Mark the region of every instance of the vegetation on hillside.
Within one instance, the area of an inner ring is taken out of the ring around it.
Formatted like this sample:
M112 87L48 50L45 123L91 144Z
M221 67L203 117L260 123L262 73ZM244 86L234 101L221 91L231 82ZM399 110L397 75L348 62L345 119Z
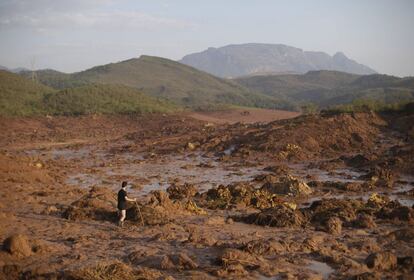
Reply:
M8 71L0 71L0 115L16 115L25 116L43 113L43 108L41 101L45 94L53 93L54 90L46 86L21 77Z
M412 110L414 103L409 101L405 101L389 103L379 100L371 99L357 99L351 102L353 103L334 106L327 109L323 110L323 112L332 113L341 113L364 112L371 111L378 112L388 112L399 111Z
M57 91L41 84L21 77L15 74L4 71L0 71L0 115L13 116L25 116L50 114L55 115L73 115L97 113L108 114L143 113L164 112L170 112L179 110L179 107L169 102L148 96L139 91L139 90L120 85L89 85Z
M66 89L58 92L45 95L43 99L43 104L46 111L50 114L76 115L100 113L105 114L147 113L163 112L172 112L178 110L178 107L166 101L147 96L135 89L120 85L89 85L76 88Z
M316 71L301 75L256 76L237 79L236 81L252 90L257 91L277 99L284 100L289 103L294 104L297 108L306 107L310 104L317 106L321 109L346 104L351 104L356 100L373 100L384 103L404 103L414 99L414 78L406 78L402 79L397 77L374 74L376 75L361 76L333 71Z
M97 84L119 84L138 89L142 92L153 97L162 98L191 109L201 110L219 108L226 104L256 107L293 109L288 103L263 94L252 91L239 84L232 81L221 79L193 68L168 59L148 56L141 56L140 58L136 58L120 62L95 67L78 73L68 74L50 70L37 71L37 76L41 82L57 89L63 89L92 83Z

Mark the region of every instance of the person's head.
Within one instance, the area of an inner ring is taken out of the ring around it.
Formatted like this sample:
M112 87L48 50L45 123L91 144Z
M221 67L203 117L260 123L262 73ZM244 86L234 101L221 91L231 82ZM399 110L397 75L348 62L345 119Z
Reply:
M123 181L121 185L123 189L124 188L127 186L127 183L128 185L127 181Z

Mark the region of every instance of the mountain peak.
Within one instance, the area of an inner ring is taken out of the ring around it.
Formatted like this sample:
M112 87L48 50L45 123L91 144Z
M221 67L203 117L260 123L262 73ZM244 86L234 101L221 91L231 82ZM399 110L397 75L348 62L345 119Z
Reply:
M366 66L358 63L346 57L344 53L338 51L333 57L323 52L303 51L302 49L282 44L273 44L247 43L245 44L235 44L217 48L209 48L204 51L184 56L180 62L220 77L236 77L254 75L258 73L305 73L309 71L320 70L328 70L341 71L356 74L372 74L377 72Z
M336 52L333 57L333 59L348 59L348 57L342 52Z

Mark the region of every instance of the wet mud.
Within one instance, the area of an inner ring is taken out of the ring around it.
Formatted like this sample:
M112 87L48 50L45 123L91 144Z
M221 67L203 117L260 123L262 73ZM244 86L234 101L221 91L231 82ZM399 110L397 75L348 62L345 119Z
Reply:
M0 255L0 279L410 279L414 273L414 188L412 127L405 122L413 118L409 115L377 115L373 113L328 116L312 115L266 123L208 123L182 115L118 117L110 120L101 116L76 118L0 120L4 127L0 157L0 235L3 245ZM123 227L117 226L116 194L123 180L129 181L128 195L138 200L128 205L127 220Z

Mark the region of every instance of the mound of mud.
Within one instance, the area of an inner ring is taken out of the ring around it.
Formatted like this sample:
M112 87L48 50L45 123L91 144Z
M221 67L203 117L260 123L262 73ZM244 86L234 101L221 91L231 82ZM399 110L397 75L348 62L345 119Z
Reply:
M117 218L116 201L115 193L111 190L107 188L99 187L93 187L89 192L78 200L72 203L63 213L63 217L70 220L83 220L88 219L97 220L116 221Z
M379 253L374 253L369 255L366 259L365 262L369 268L372 268L378 270L389 270L393 269L397 267L397 257L393 254L390 252L377 252Z
M194 197L197 193L197 189L195 185L186 183L184 184L180 184L174 183L166 189L170 199L179 199L177 200Z
M287 246L279 241L270 239L271 240L253 240L243 245L241 249L251 254L260 255L264 255L279 254L287 251Z
M202 147L208 150L222 151L226 147L236 147L233 154L237 155L241 149L246 152L251 151L270 152L281 160L290 159L302 160L317 157L333 157L341 154L355 152L361 152L369 149L375 146L375 142L382 127L386 126L386 122L380 117L373 113L355 113L353 114L340 114L327 116L319 115L309 115L303 116L293 119L273 122L263 125L237 125L229 126L226 131L220 131L221 135L214 135L200 141Z
M249 274L248 271L260 269L263 266L267 266L267 262L262 258L237 249L225 249L217 259L218 264L222 265L223 268L217 271L217 276L221 277L226 278L230 276L236 276L241 277Z
M377 218L384 219L393 220L397 220L409 222L411 223L414 222L414 209L404 206L388 207L393 204L391 204L391 203L386 206L382 208L381 209L380 211L376 213Z
M145 205L134 205L127 209L127 221L131 221L137 224L144 225L151 225L149 226L157 225L161 225L169 223L171 219L166 211L160 207L152 207Z
M386 168L382 168L378 166L374 166L376 167L371 168L369 172L365 175L361 177L361 179L370 180L371 183L376 186L381 187L385 187L392 188L395 180L399 177L398 173L390 169Z
M364 203L358 200L351 200L329 199L321 199L323 200L313 202L311 206L308 210L311 211L312 222L321 223L326 222L329 218L333 217L337 217L346 222L350 222L356 218L357 211L363 207Z
M362 183L356 182L352 182L330 181L310 181L312 182L308 182L308 185L312 187L324 188L329 190L330 189L336 189L345 191L356 192L371 190L375 187L367 182Z
M128 260L133 264L161 270L171 270L180 271L197 269L199 265L191 258L187 254L182 252L177 254L161 255L143 256L142 252L135 251L128 255Z
M27 236L21 234L17 234L9 237L4 240L3 246L4 250L5 250L14 256L18 258L26 257L31 255L32 254L32 250L30 245Z
M295 177L290 175L286 175L288 176L281 177L278 182L270 183L272 182L265 183L261 189L269 192L273 194L287 195L292 196L300 196L312 194L312 190L306 183Z
M336 235L340 234L342 231L342 220L337 217L330 217L325 223L325 229L328 233Z
M230 208L234 206L252 206L260 209L264 209L272 207L281 202L277 197L277 196L265 190L257 189L253 186L249 184L241 183L229 184L231 185L225 186L221 185L216 188L213 188L202 194L201 198L201 202L205 204L207 208L214 209L218 209L216 208L225 209Z
M68 271L64 273L63 279L80 280L94 280L101 279L126 280L149 279L161 279L164 275L160 272L156 270L152 270L147 268L139 268L135 269L126 264L119 262L112 263L100 263L95 266L89 267L84 268L76 271Z
M258 213L254 213L244 216L234 217L235 220L244 222L249 224L253 224L265 226L278 227L291 227L304 226L307 222L306 217L298 210L294 210L287 206L282 204L262 211Z
M361 168L366 166L370 163L371 159L366 156L361 154L356 154L358 155L348 157L346 156L341 156L340 159L344 161L348 166L356 168Z
M190 258L187 254L183 253L178 253L180 254L174 254L166 256L163 257L161 263L161 268L163 269L172 270L170 269L179 270L177 271L196 269L198 266L198 264Z
M389 237L396 240L401 240L407 242L412 242L414 239L414 228L412 227L407 227L409 228L405 228L394 231L389 234Z
M152 191L150 199L148 204L141 205L137 203L132 205L131 207L127 209L127 220L140 224L151 225L161 225L166 224L172 221L176 215L182 215L197 214L201 215L206 214L204 210L197 206L197 205L193 200L179 201L171 200L167 192L163 191Z
M353 227L360 228L372 229L377 227L377 225L375 221L373 216L366 213L359 213L357 217L352 223Z

